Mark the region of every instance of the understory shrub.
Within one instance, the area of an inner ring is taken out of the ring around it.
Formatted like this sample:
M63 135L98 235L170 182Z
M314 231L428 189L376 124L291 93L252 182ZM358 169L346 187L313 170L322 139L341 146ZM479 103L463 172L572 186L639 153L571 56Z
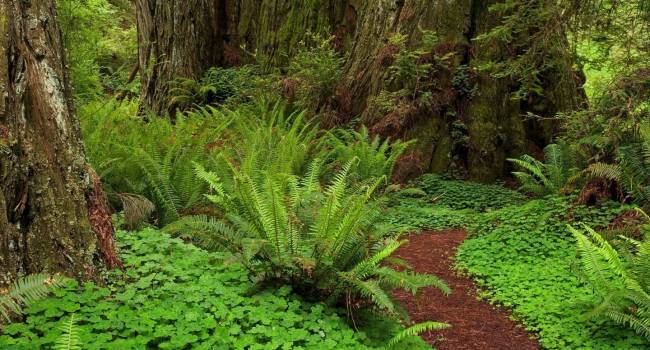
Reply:
M407 270L399 271L381 263L406 241L387 237L374 230L368 203L378 183L352 188L348 188L348 176L356 158L346 163L328 186L322 188L319 179L322 162L318 159L312 162L306 175L301 177L267 171L249 174L231 164L232 180L222 181L220 177L197 165L197 175L211 185L212 193L206 196L224 213L223 221L205 217L187 217L167 227L167 232L194 232L199 241L207 246L224 248L237 255L258 280L288 283L300 293L312 299L343 303L350 309L369 303L379 311L398 316L390 291L395 288L405 289L415 294L421 287L434 286L446 293L450 292L446 284L434 276L414 273Z
M128 195L132 194L143 197L155 204L155 215L154 222L163 225L179 219L185 212L198 210L206 188L205 184L195 177L193 163L198 162L210 168L211 146L219 143L223 131L230 125L231 118L213 108L205 108L177 117L174 123L164 118L156 118L146 121L137 115L137 107L135 103L114 101L100 106L92 104L85 106L81 113L81 124L89 160L102 179L104 187L110 195L115 194L126 212L141 212L147 207L147 202Z
M524 155L519 159L507 159L522 170L513 172L513 174L519 181L521 185L520 189L526 193L530 193L536 196L542 196L550 194L559 194L562 192L571 192L568 187L575 181L579 171L575 166L575 162L567 148L557 144L550 144L544 148L544 162L540 161L528 155Z
M305 39L299 43L298 51L292 58L287 68L287 75L283 83L286 97L293 101L298 109L314 112L333 94L335 86L341 81L344 59L339 52L334 49L333 44L334 37L325 38L321 35L311 33L307 33Z
M639 128L637 132L630 136L628 143L617 148L617 152L616 163L602 163L602 162L591 164L585 171L588 176L615 182L630 200L647 209L650 204L650 126L644 125Z
M261 96L269 93L269 88L274 78L270 75L262 75L259 67L252 65L241 66L243 67L231 68L213 67L207 70L199 80L179 78L170 82L169 93L170 97L168 102L170 110L177 110L184 111L204 108L208 106L228 106L235 107L252 102Z
M355 164L353 170L350 175L353 180L358 182L371 181L384 177L387 183L391 178L395 164L400 157L414 141L403 141L399 140L392 141L388 138L383 140L376 134L373 138L366 127L362 126L359 131L343 129L336 129L330 132L326 141L331 149L327 157L336 165L345 164L355 158L358 160Z
M252 173L256 171L269 171L274 173L299 175L303 173L312 159L317 158L322 151L320 144L322 134L316 124L308 122L305 118L305 112L295 112L289 111L284 103L259 100L253 105L227 112L232 119L232 123L224 137L226 142L216 149L221 155L220 159L233 163L247 173ZM227 164L221 164L215 171L227 170Z

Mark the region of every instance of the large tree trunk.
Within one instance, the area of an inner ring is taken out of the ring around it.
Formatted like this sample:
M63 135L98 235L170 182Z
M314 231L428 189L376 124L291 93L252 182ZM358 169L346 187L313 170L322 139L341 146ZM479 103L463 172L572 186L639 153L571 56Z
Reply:
M136 5L139 52L139 63L141 79L141 107L144 112L152 112L159 115L173 114L174 110L170 106L169 83L176 78L199 79L208 68L224 64L224 46L227 39L226 33L228 26L226 8L226 0L137 0Z
M309 34L316 34L326 37L333 34L336 38L336 44L340 49L350 45L349 40L356 24L356 14L350 0L318 0L314 1L294 0L231 0L238 12L230 18L236 22L236 26L232 34L244 48L246 52L256 54L258 60L274 66L281 67L287 64L292 56L296 51L300 42Z
M20 275L39 272L61 272L80 278L96 278L100 261L110 268L121 265L113 247L113 232L105 202L97 177L86 163L78 122L75 117L72 99L65 67L61 33L57 21L54 0L7 0L5 4L8 22L7 66L6 75L8 98L5 115L0 115L0 286L5 286Z
M486 73L478 73L475 67L489 60L503 60L508 54L505 48L473 40L479 35L487 32L500 22L500 14L488 11L488 7L497 1L467 0L440 1L418 0L369 0L359 8L359 18L352 48L345 69L341 100L352 98L350 111L339 119L344 122L358 114L376 133L386 136L419 139L416 147L397 168L398 176L408 178L424 172L450 172L476 180L491 181L507 175L510 169L506 159L546 145L557 130L557 122L528 120L523 116L530 110L544 117L554 116L557 112L574 110L580 102L580 86L572 79L549 79L544 88L543 96L521 101L511 99L512 93L519 87L507 79L496 79ZM429 79L435 83L432 91L432 103L425 106L403 100L392 112L379 116L369 103L384 90L391 90L388 68L393 62L398 50L389 43L389 38L396 33L405 34L411 47L418 40L422 30L431 30L437 34L440 42L434 51L437 56L453 54L448 69L437 69ZM570 53L566 51L565 56L549 58L559 62L555 72L546 72L556 78L573 76ZM474 85L475 92L467 93Z
M136 0L141 83L141 105L143 112L149 111L161 115L172 115L177 107L170 105L169 82L177 78L199 79L212 66L235 66L253 60L277 67L285 65L308 33L328 35L333 32L337 37L337 45L342 48L349 44L349 39L354 29L356 15L347 0L305 2L301 0Z

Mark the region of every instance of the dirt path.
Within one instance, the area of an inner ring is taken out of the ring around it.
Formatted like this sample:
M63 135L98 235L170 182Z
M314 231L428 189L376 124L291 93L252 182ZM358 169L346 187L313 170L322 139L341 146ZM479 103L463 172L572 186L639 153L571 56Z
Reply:
M431 273L443 279L452 289L451 296L445 296L436 289L430 288L423 290L417 298L406 292L396 292L395 296L408 311L411 316L412 321L419 322L430 320L446 322L452 325L450 329L422 334L423 338L439 350L519 350L540 349L539 344L520 326L508 318L509 312L476 299L476 288L471 279L457 275L453 269L453 260L457 248L466 237L466 232L457 230L436 232L425 232L408 236L409 243L398 250L396 255L405 260L418 272Z

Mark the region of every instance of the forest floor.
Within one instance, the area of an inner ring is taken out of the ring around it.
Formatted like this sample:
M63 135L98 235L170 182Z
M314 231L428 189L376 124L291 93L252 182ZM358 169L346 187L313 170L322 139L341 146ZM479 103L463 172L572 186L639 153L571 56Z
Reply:
M413 234L408 237L409 243L403 246L397 251L396 256L407 261L416 272L433 274L446 281L453 293L446 297L439 289L428 288L416 296L404 291L395 292L395 296L407 310L413 322L421 322L430 320L452 324L451 328L440 331L423 333L421 337L439 350L500 350L515 349L519 350L540 349L539 345L525 329L509 318L511 312L478 299L476 286L470 278L459 275L454 269L454 258L458 247L465 239L467 235L464 230L446 230L444 231L429 231L417 234Z

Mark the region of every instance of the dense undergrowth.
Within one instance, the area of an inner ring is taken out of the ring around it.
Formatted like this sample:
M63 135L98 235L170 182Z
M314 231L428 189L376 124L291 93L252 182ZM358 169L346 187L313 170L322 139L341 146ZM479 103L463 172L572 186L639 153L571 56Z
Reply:
M47 349L57 342L62 332L59 328L74 314L80 341L84 349L140 349L149 348L172 349L363 349L381 348L400 328L397 323L366 314L361 315L357 321L360 331L356 332L336 309L305 302L294 295L289 286L257 292L246 270L227 253L210 253L151 229L135 232L119 232L120 251L127 268L126 274L115 273L107 287L70 281L62 288L54 291L54 296L35 303L26 310L26 322L7 325L0 336L0 349ZM398 345L410 349L427 349L427 345L417 337L409 337Z

